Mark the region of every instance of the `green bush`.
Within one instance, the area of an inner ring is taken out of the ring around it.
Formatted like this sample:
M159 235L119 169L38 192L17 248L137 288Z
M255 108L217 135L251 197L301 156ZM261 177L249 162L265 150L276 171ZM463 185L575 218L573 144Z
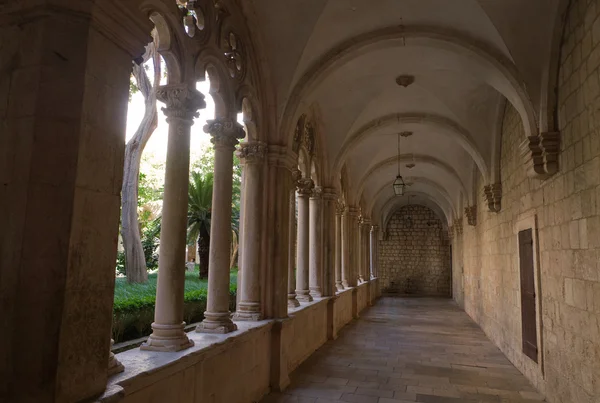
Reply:
M156 289L157 273L149 274L149 281L145 284L128 284L125 278L118 278L116 282L113 315L113 337L116 342L122 342L151 334L151 324L154 318L154 311L156 296ZM187 324L201 321L206 308L207 296L207 281L198 279L197 271L192 272L186 272L186 278L184 298L184 320ZM230 299L229 309L232 313L236 308L237 278L237 272L232 272L230 277L231 281L229 289Z

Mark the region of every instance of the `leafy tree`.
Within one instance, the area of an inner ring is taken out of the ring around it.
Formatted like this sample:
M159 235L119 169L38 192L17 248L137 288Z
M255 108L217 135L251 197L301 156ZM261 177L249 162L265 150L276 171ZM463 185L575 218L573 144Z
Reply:
M156 102L156 94L161 78L161 59L156 49L156 45L153 41L147 46L143 61L152 60L153 68L153 83L148 77L144 64L133 64L133 75L136 81L132 86L132 93L139 89L145 100L145 112L142 120L135 134L126 144L123 185L122 186L121 231L124 249L126 275L129 283L144 283L148 281L146 261L141 239L138 217L138 187L140 179L140 164L143 151L150 137L158 125L158 118Z
M213 176L212 172L204 175L197 171L193 171L190 178L188 198L188 243L194 243L197 239L198 255L199 253L200 278L204 278L208 276L209 259L210 232L212 203L213 183Z

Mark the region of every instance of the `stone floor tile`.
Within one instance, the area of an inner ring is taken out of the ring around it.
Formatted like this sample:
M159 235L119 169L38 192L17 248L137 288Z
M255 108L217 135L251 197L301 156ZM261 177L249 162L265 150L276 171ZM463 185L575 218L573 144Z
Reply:
M336 341L328 342L299 367L291 376L291 384L283 394L270 394L261 403L331 403L335 402L398 403L406 402L441 403L533 403L544 399L526 379L486 337L476 324L450 300L422 298L418 299L382 298L372 307L361 313L361 318L344 327Z

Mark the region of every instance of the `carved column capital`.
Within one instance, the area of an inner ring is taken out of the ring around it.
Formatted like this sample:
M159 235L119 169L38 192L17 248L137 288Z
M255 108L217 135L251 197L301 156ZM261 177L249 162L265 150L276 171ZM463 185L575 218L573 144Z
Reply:
M473 206L469 206L465 208L465 214L467 218L468 225L472 226L476 226L477 224L477 207L478 206L474 205Z
M329 201L333 202L337 200L337 194L335 190L335 188L328 187L324 187L323 190L323 199Z
M301 178L296 181L296 189L299 195L306 196L310 196L313 192L313 190L315 187L313 180L309 178Z
M371 228L371 232L373 233L377 233L379 230L379 226L377 225L373 225Z
M558 159L560 148L561 137L559 132L544 132L536 136L529 136L521 145L521 154L525 164L528 165L528 173L530 176L537 177L541 179L545 179L557 173L559 168Z
M310 196L312 200L313 199L322 199L323 195L323 188L320 186L314 186L314 187Z
M239 140L245 138L245 133L242 126L235 120L230 118L219 118L212 120L208 120L206 125L204 126L203 130L211 135L211 141L213 144L215 149L223 147L224 148L229 148L233 150L238 143Z
M450 240L453 240L454 236L454 226L452 225L451 224L448 228L448 236Z
M156 94L157 100L167 105L162 110L168 119L180 119L186 121L191 125L194 118L199 116L198 110L206 107L203 94L186 84L177 84L175 85L167 85L159 87Z
M264 162L268 149L267 145L261 142L249 142L245 143L241 143L238 153L238 156L244 164L261 164Z
M502 183L496 183L494 184L486 185L484 188L484 193L490 212L500 212L501 208L502 190Z
M351 206L348 206L347 211L348 216L355 217L357 217L359 213L359 209L355 207Z

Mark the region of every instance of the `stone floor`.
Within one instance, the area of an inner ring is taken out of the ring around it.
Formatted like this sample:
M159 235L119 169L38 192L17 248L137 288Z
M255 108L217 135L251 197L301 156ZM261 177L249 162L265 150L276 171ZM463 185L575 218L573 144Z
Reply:
M450 300L430 299L382 298L371 308L364 311L360 318L344 328L336 341L327 343L293 373L290 386L283 394L273 393L265 397L262 403L330 403L334 402L379 403L421 402L428 403L491 402L538 402L544 400L523 376L487 338L476 324Z

